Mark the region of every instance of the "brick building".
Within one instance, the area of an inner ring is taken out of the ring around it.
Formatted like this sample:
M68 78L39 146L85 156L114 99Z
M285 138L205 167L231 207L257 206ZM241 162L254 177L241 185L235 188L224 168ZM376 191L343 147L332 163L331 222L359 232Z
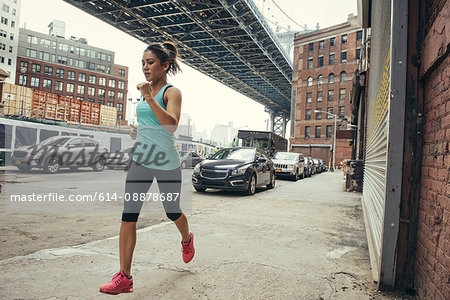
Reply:
M362 203L374 277L381 289L396 288L414 293L418 299L449 299L450 291L450 88L450 29L447 24L450 13L450 0L361 1L359 6L363 25L370 33L365 95L360 103L360 110L366 117L358 121L358 126L366 133L361 144L364 148L364 179Z
M22 28L20 28L17 63L16 84L26 86L31 88L64 96L71 96L75 99L93 102L117 108L117 115L118 121L125 120L128 79L128 67L114 64L114 52L88 45L84 39L65 39L61 36L49 35ZM53 26L53 21L49 26L52 33L58 32Z
M294 61L292 87L294 96L293 100L291 135L290 142L292 150L323 159L327 162L331 161L334 129L334 117L325 112L338 116L337 124L339 128L347 129L340 124L346 124L346 120L350 120L351 112L350 95L352 87L352 80L358 67L358 59L360 58L362 41L362 31L356 17L350 14L347 22L312 32L295 35L294 44ZM340 164L343 159L351 158L352 147L346 139L336 141L336 165ZM316 109L323 112L315 112Z

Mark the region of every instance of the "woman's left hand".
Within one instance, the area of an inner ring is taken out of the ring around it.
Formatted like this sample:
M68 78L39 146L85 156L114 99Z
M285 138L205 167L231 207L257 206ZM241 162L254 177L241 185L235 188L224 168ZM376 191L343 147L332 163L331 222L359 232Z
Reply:
M137 85L137 89L141 91L141 93L145 100L151 99L153 98L152 93L153 89L152 88L152 83L150 82L144 82Z

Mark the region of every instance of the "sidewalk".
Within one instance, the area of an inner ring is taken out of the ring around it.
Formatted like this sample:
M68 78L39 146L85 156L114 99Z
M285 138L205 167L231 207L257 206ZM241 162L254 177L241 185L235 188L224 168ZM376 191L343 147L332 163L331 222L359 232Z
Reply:
M180 237L175 227L170 221L139 230L132 270L134 278L134 292L116 297L130 299L390 299L378 293L372 280L359 194L342 192L342 172L320 174L297 182L279 180L275 189L268 191L261 191L252 197L228 197L225 202L214 208L197 211L193 202L194 213L189 218L191 230L195 233L196 256L190 264L182 263ZM119 267L118 248L118 236L77 246L43 250L28 255L0 261L1 275L0 295L2 299L111 299L111 295L99 294L98 289L100 285L110 280ZM197 198L199 202L203 197L216 197L219 204L220 194L213 192Z

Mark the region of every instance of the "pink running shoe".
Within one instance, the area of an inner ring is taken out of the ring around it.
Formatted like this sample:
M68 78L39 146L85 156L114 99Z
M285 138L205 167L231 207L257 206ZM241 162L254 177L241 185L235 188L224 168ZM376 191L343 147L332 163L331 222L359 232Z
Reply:
M121 271L117 273L116 273L110 282L102 285L100 288L100 292L115 295L121 293L128 293L133 292L133 278L128 279L125 274Z
M188 243L182 242L182 254L183 260L185 263L189 263L193 258L195 253L194 244L193 246L194 238L193 234L191 231L189 235L190 235L191 239Z

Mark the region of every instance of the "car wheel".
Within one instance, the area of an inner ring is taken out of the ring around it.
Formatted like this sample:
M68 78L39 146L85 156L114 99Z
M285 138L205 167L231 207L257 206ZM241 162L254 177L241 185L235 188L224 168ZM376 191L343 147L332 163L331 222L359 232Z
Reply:
M31 170L31 166L17 166L18 170L22 172L27 172Z
M184 169L188 166L187 165L185 161L183 161L181 165L181 168Z
M206 190L206 188L194 187L197 192L205 192Z
M50 158L44 165L44 172L46 173L53 174L58 172L60 168L60 166L58 160L55 158Z
M256 189L256 178L255 174L252 174L249 181L248 187L246 191L246 194L249 195L253 195L255 193Z
M271 173L271 177L270 181L271 180L269 184L265 187L267 187L267 189L273 189L275 186L275 177L276 177L274 173Z
M79 167L77 166L73 166L69 167L70 172L71 171L75 171L78 170Z
M103 170L105 166L105 161L102 159L100 159L94 164L93 169L95 171L103 171Z

